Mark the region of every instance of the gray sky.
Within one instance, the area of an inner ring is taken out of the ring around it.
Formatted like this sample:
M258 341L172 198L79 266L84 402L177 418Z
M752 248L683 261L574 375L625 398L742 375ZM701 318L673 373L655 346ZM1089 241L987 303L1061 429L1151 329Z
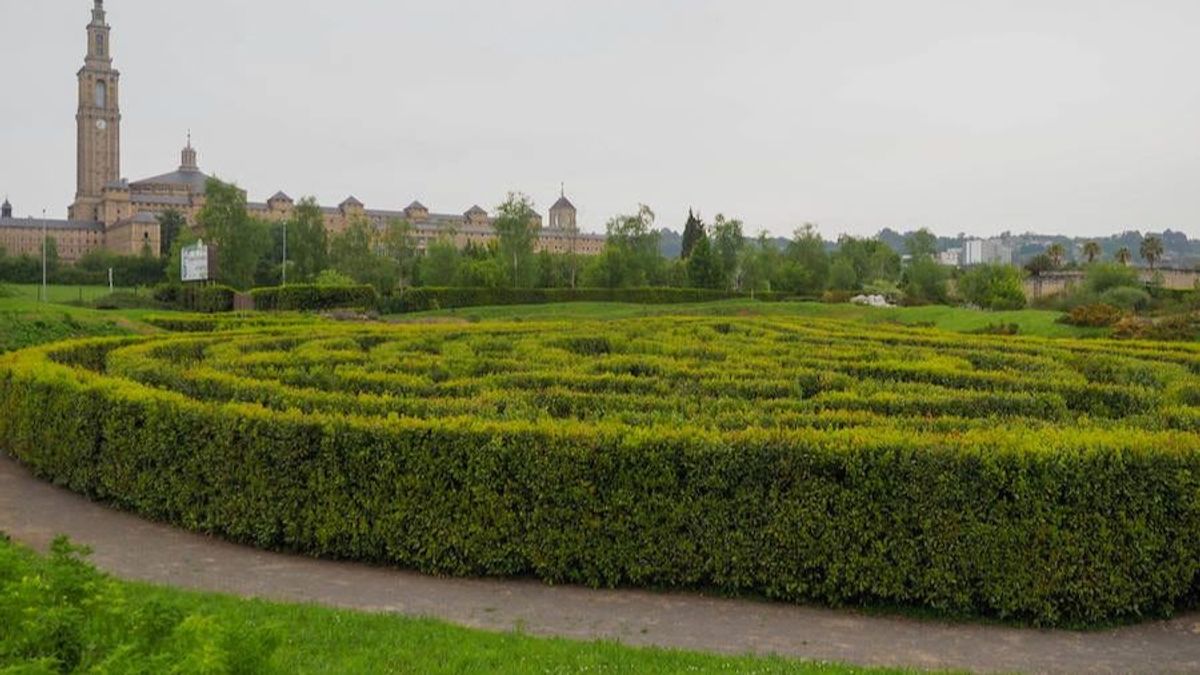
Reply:
M113 52L122 77L122 172L132 180L175 169L186 130L192 128L202 169L239 183L257 201L280 189L334 204L353 193L371 207L403 207L416 197L436 211L461 212L476 202L490 210L510 190L524 190L544 212L564 180L586 230L601 231L608 217L649 203L664 226L681 229L688 207L743 218L749 230L786 234L805 221L817 222L825 236L927 226L942 234L1037 230L1092 236L1132 228L1174 228L1198 236L1200 211L1200 4L1192 0L623 0L401 1L353 0L108 0ZM5 64L0 106L0 193L10 194L18 214L64 214L74 192L75 73L82 64L91 0L0 0L0 63Z

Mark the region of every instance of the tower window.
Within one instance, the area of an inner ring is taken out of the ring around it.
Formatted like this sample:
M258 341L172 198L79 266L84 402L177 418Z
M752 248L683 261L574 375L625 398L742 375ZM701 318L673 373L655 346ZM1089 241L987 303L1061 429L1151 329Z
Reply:
M103 80L96 81L95 90L95 103L96 107L103 108L107 106L107 83Z
M105 38L103 34L97 34L96 39L97 55L103 56L105 52Z

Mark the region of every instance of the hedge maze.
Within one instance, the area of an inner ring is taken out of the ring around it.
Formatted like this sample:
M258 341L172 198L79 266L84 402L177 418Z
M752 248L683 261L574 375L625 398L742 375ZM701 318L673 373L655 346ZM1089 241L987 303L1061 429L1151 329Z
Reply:
M1157 616L1196 606L1200 590L1200 345L951 335L923 329L778 318L657 318L609 322L402 325L261 322L253 326L177 325L195 332L62 343L0 357L0 448L64 486L151 517L263 547L461 575L521 575L596 586L697 587L796 601L910 606L1051 625L1087 625Z

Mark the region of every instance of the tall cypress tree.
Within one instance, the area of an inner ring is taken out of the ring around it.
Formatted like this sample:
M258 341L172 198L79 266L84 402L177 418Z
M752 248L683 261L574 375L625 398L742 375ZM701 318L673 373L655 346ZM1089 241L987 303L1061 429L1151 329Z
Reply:
M682 239L681 259L688 259L690 256L698 240L706 236L705 227L702 221L689 208L689 216L683 232Z

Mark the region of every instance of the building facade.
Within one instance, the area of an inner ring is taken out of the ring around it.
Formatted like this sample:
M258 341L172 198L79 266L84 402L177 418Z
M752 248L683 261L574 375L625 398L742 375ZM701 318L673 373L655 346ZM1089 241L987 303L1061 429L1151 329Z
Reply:
M158 217L169 209L181 213L192 227L197 227L196 216L204 205L208 176L200 170L190 134L177 170L133 182L120 177L120 125L119 72L113 67L110 32L102 0L95 0L87 30L87 51L83 66L78 72L76 191L66 221L13 217L7 198L0 214L0 246L11 255L40 255L43 233L54 238L60 258L72 263L90 251L104 249L120 255L135 255L146 251L161 254L161 234ZM460 213L433 213L417 200L401 210L369 209L352 195L335 207L320 207L326 228L332 235L342 232L358 218L380 229L395 219L410 221L420 249L443 236L462 248L472 243L484 245L496 238L493 218L478 205ZM549 226L542 228L535 249L558 253L599 254L604 248L605 236L578 232L576 209L564 194L549 212ZM289 219L296 203L282 190L264 202L248 202L249 214L270 222Z

